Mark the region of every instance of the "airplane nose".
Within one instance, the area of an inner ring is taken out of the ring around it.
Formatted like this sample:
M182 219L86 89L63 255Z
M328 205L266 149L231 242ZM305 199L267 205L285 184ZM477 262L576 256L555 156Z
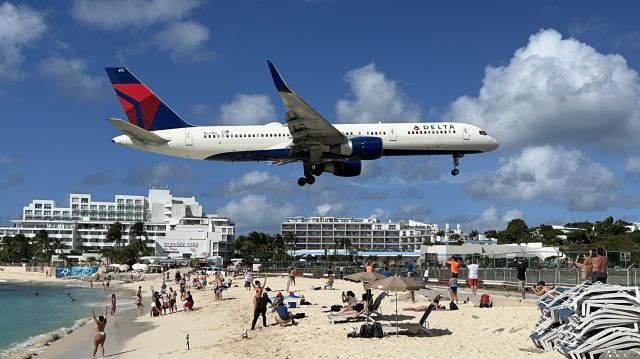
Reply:
M491 137L489 141L490 147L491 145L491 150L495 150L500 147L498 141Z

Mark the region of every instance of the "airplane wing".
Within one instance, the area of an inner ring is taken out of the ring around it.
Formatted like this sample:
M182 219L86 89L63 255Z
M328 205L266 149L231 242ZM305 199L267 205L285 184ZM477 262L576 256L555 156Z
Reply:
M107 121L112 125L122 132L122 133L140 141L155 144L162 144L170 141L152 132L146 130L142 128L120 119L112 118L108 118Z
M287 86L283 79L271 61L267 61L276 88L289 112L284 116L293 138L293 145L291 149L293 153L309 150L313 151L324 146L330 146L346 142L348 138L332 125L296 94L291 88Z

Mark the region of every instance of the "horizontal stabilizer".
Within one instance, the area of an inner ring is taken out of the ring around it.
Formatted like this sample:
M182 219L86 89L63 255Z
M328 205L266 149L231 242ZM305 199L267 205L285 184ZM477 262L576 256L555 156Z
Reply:
M164 144L170 141L154 133L141 128L123 120L114 118L108 118L107 121L123 133L134 139L145 142L149 143L158 144Z

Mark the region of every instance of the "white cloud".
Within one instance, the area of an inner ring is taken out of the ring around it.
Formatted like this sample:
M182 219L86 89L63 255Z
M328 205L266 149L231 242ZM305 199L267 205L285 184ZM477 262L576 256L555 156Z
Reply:
M487 197L503 201L532 200L549 200L573 210L602 210L611 206L622 207L629 206L633 199L621 195L618 191L622 186L613 173L599 163L593 162L586 156L578 150L566 150L559 146L526 147L520 154L507 159L501 159L499 168L494 173L483 173L471 176L466 185L466 190L473 196L481 198Z
M315 211L316 215L321 216L341 216L345 214L345 210L347 209L347 205L343 202L336 202L332 203L324 203L317 206Z
M29 7L24 5L15 6L10 2L4 2L0 7L0 79L15 80L21 79L24 75L20 70L20 65L24 59L22 52L23 47L39 39L46 29L43 16Z
M243 125L262 124L266 122L272 122L277 121L275 113L275 108L270 99L267 95L256 95L238 94L231 103L225 104L220 106L221 120L222 124L231 125Z
M351 70L346 74L345 79L351 86L352 99L340 99L336 105L337 115L339 122L361 123L381 121L386 122L411 122L420 120L421 112L418 106L409 102L406 95L399 89L395 81L386 78L385 74L376 70L375 64L371 63L363 67Z
M467 233L477 229L480 233L484 233L487 230L501 230L505 229L509 221L518 218L523 218L524 216L523 212L517 209L512 209L502 214L494 207L490 207L483 210L479 215L473 215L465 214L447 220L448 223L460 223L463 231Z
M245 196L238 201L234 200L223 207L218 208L215 212L232 219L236 222L239 231L245 232L252 231L265 231L274 233L279 232L281 223L284 217L293 216L297 211L291 203L279 204L269 200L266 196L250 194Z
M86 73L87 69L87 65L85 61L81 59L68 59L57 57L43 59L39 65L39 69L42 74L52 80L57 88L71 99L80 100L101 100L105 98L107 93L104 81L102 77L93 77Z
M207 116L211 114L211 108L209 105L202 103L197 103L190 107L190 112L195 115L200 117L205 116Z
M121 30L129 27L138 28L162 22L178 20L190 14L192 10L200 6L202 2L199 0L183 0L179 1L169 0L75 0L72 5L71 13L74 18L80 21L99 28L107 30Z
M124 178L123 182L129 185L138 187L152 185L165 185L169 183L176 183L181 184L193 182L197 177L196 173L194 173L190 166L183 164L172 163L162 163L149 167L136 168L129 171Z
M625 164L625 172L629 175L633 175L640 174L640 158L636 157L631 157L629 158L628 158Z
M470 122L486 129L506 147L521 147L525 145L572 143L597 145L609 149L637 149L637 138L640 133L640 83L637 72L627 66L626 60L621 55L606 55L599 53L592 47L573 38L565 39L556 30L542 30L530 37L528 45L517 50L507 66L487 67L478 97L460 97L450 105L450 109L445 118L452 121Z
M153 36L151 43L161 51L165 51L170 52L174 60L182 60L194 62L212 59L214 55L213 51L203 49L204 44L209 38L209 29L195 21L184 21L171 24Z

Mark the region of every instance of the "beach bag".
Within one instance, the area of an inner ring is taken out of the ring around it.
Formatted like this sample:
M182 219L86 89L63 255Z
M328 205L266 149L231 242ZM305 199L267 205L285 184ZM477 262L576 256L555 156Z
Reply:
M457 310L459 309L457 305L452 301L451 303L450 301L449 309L452 310Z
M480 303L479 307L482 308L487 308L491 307L491 305L490 296L487 294L482 294L480 298Z
M300 319L305 318L305 313L295 313L293 317L295 318L293 319Z
M373 334L374 328L373 324L362 324L360 328L359 335L359 337L364 338L373 338Z
M373 331L373 336L377 338L382 338L384 337L384 333L383 328L380 322L376 322L372 325L374 326Z
M342 306L338 305L332 305L330 309L332 309L329 311L334 312L339 312L342 308Z

